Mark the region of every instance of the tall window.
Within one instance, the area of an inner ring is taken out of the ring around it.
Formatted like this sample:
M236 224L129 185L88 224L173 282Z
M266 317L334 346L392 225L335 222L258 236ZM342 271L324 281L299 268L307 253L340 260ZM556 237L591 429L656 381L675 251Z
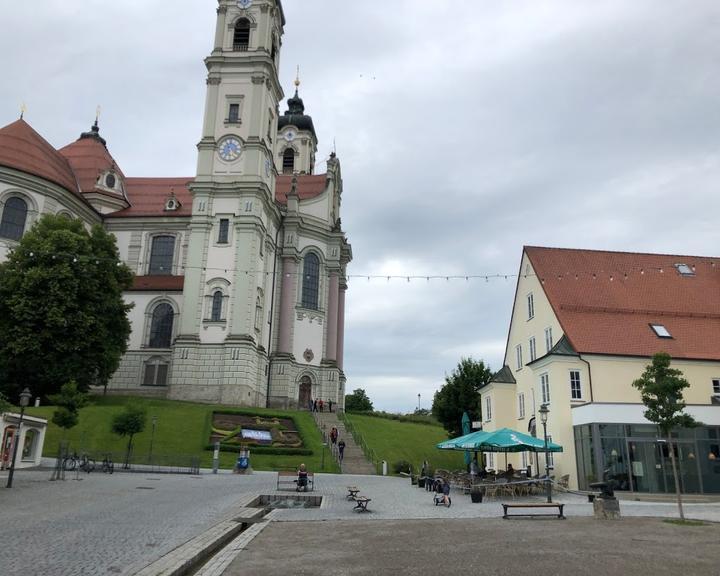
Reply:
M549 378L548 373L541 374L541 393L542 403L546 404L550 403L550 397Z
M549 467L553 467L554 465L554 456L552 452L548 452L547 455L547 463ZM552 436L548 434L548 443L552 443Z
M522 347L520 344L516 346L516 366L517 370L521 370L523 366Z
M533 318L534 316L534 298L532 293L530 293L527 297L528 319L528 320Z
M488 466L490 469L494 469L494 452L493 454L492 452L487 454L487 458Z
M536 342L535 337L531 337L529 341L530 356L530 360L531 362L535 360L536 358Z
M172 337L174 315L172 307L167 303L161 303L153 309L151 324L149 343L149 348L170 348Z
M303 267L302 305L305 308L314 309L318 309L319 276L320 274L320 264L318 256L315 253L311 252L305 256Z
M570 376L571 398L573 400L578 400L582 399L580 372L575 370L570 370Z
M249 46L250 30L250 24L249 20L242 18L236 23L234 31L233 42L233 51L247 51Z
M295 167L295 154L293 148L287 148L283 154L283 174L293 174Z
M720 394L720 379L713 379L712 381L713 393L716 394Z
M168 366L169 368L168 362L161 358L153 358L145 363L145 369L142 386L167 386Z
M519 393L518 396L518 418L522 420L525 416L525 402L524 393Z
M221 219L219 223L218 239L217 242L219 244L227 244L229 236L229 219Z
M239 115L240 107L239 103L232 103L229 105L228 116L228 123L239 123L240 119Z
M486 397L485 402L485 421L491 421L492 419L492 406L491 397Z
M552 329L551 327L547 327L545 330L545 336L546 352L549 353L552 348L553 344Z
M151 275L168 275L172 274L172 268L174 252L175 236L155 236L152 241L149 271L147 272Z
M214 292L212 300L211 321L221 321L222 315L223 293L219 290Z
M20 240L24 232L28 210L26 202L20 198L12 197L6 201L0 224L0 236L14 240Z

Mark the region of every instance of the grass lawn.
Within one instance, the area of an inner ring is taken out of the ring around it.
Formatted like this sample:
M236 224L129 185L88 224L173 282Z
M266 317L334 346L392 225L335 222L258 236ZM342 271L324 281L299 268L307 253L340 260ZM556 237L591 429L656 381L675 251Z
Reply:
M153 442L153 455L198 455L201 459L201 467L212 467L212 451L203 450L208 445L212 411L232 407L145 398L110 396L92 396L90 404L81 410L78 425L66 433L71 449L79 453L88 452L100 460L105 452L112 452L115 461L119 463L126 450L127 438L121 438L111 432L111 422L114 415L120 413L128 403L146 408L147 421L145 430L133 439L133 453L137 458L146 459L149 453L152 434L152 417L157 416L157 422ZM303 462L313 471L337 472L338 468L326 452L322 469L322 439L311 415L306 412L252 409L259 414L282 413L294 419L308 449L313 450L313 455L299 456L251 454L251 466L258 470L295 469ZM64 431L51 422L54 406L36 407L27 408L28 415L47 418L49 423L44 448L44 456L55 457ZM233 468L237 454L220 452L220 468Z
M440 468L452 470L465 468L463 452L446 451L435 448L436 444L448 438L446 431L440 426L420 424L347 413L347 417L355 428L363 437L368 445L373 449L380 460L387 460L389 473L394 473L393 466L395 462L402 460L410 462L413 466L413 472L419 471L423 461L427 460L434 469Z

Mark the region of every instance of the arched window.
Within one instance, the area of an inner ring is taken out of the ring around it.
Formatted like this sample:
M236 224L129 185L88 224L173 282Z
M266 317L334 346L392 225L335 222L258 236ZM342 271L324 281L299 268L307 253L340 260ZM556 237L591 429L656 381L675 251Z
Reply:
M318 256L315 253L311 252L305 256L303 266L302 306L311 309L318 309L318 296L319 286L320 264Z
M150 260L150 264L148 272L149 275L168 275L172 274L172 268L174 252L175 236L155 236L152 241Z
M287 148L283 154L283 174L293 174L295 166L295 151L291 148Z
M212 299L211 321L220 321L222 318L222 313L223 295L222 291L218 290L214 292Z
M20 240L24 232L28 209L27 204L23 199L16 197L11 197L6 201L2 216L2 220L0 224L0 236L14 240Z
M174 314L172 306L167 303L161 303L153 309L150 331L149 348L171 348Z
M234 31L233 42L233 51L247 51L249 46L250 30L250 24L249 20L242 18L236 23Z

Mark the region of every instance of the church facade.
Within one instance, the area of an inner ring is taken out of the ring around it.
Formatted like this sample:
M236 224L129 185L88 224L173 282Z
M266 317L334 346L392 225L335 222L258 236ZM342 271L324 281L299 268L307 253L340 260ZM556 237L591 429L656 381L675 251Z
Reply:
M281 40L286 22L280 0L218 0L214 48L205 62L208 70L206 103L195 177L133 178L124 174L96 125L70 145L56 150L22 118L0 129L0 259L6 255L41 214L65 214L90 224L101 223L116 236L121 258L136 274L133 287L124 297L135 305L130 314L132 329L128 350L108 388L110 392L235 405L307 408L314 397L343 405L346 379L343 369L346 270L353 254L339 219L343 187L340 162L333 152L327 160L325 173L315 174L317 135L297 88L280 115L283 93L278 76Z

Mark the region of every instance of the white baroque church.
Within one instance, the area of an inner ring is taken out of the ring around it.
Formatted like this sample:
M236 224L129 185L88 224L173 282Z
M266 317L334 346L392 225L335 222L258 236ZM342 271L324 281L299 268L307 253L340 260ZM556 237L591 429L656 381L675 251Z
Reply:
M235 405L307 408L313 397L344 405L345 381L343 355L346 268L353 254L341 225L340 210L343 188L340 163L331 153L325 174L314 174L318 141L313 124L296 89L282 116L279 106L284 94L277 76L285 21L281 0L218 0L214 48L207 59L207 98L195 177L133 178L122 173L97 125L69 145L56 150L22 118L0 129L0 258L4 258L41 214L65 214L90 224L101 223L116 236L121 257L136 274L133 288L124 297L135 305L130 314L132 329L128 350L108 388L110 392Z

